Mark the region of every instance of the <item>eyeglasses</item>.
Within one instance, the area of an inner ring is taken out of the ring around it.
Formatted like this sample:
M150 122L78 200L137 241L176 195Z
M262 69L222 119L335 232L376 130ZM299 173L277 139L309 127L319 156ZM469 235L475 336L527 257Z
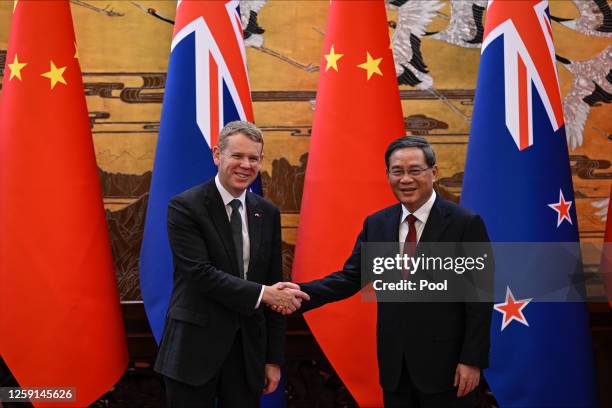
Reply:
M262 156L246 155L238 153L229 153L231 154L220 152L222 155L234 161L242 162L246 159L250 165L256 165L260 163L262 158L260 157Z
M389 171L388 174L396 178L400 178L407 174L412 177L418 177L424 172L434 167L432 165L431 167L421 168L416 167L414 168L405 169L395 168Z

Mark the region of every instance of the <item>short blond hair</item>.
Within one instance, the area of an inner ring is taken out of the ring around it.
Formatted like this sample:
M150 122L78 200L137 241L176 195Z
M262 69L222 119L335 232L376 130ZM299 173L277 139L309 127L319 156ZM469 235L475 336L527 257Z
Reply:
M246 121L236 120L226 124L220 132L218 140L218 146L220 150L224 150L227 145L227 139L231 136L237 134L242 134L253 141L262 145L262 151L264 142L262 132L256 125Z

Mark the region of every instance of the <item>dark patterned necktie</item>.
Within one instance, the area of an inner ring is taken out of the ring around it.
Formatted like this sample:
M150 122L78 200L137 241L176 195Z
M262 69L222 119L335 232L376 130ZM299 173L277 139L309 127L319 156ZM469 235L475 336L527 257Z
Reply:
M417 238L415 223L417 219L413 214L409 214L406 219L408 224L408 232L404 243L403 250L403 254L410 257L414 256L416 248ZM402 274L404 279L406 279L410 276L410 272L408 269L404 269Z
M239 211L241 204L240 200L234 199L228 204L231 206L232 210L230 221L231 230L236 252L236 259L238 264L240 276L244 278L243 244L242 235L242 220Z

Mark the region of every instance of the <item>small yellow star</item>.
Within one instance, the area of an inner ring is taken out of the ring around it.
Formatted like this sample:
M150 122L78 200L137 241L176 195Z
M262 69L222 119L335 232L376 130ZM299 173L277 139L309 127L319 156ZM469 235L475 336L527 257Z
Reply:
M337 63L339 59L343 57L344 54L336 54L334 50L334 45L332 45L329 54L324 55L327 62L325 70L326 72L331 68L338 72L338 68Z
M369 53L368 51L367 54L367 58L366 62L363 63L358 65L358 67L367 70L367 79L369 80L374 73L375 73L382 76L383 75L379 68L379 65L382 60L382 56L381 58L373 59Z
M18 3L18 0L14 0L13 9L13 13L14 13Z
M67 86L67 83L63 77L63 74L67 67L56 67L53 61L50 61L50 71L49 71L40 75L50 79L51 83L50 82L51 89L54 89L55 85L59 82Z
M22 80L21 74L21 70L27 65L27 63L19 62L17 53L15 54L13 62L8 64L8 66L10 70L10 75L9 80L11 80L15 77L16 77L20 80Z
M74 57L76 59L78 59L79 58L77 45L75 41L74 43L75 52Z

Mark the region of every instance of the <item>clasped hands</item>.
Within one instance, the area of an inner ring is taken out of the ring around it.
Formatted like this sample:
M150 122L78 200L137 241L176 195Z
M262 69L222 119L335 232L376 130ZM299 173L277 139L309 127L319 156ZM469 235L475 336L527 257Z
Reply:
M273 310L284 315L288 315L299 309L303 300L310 300L309 295L301 291L299 285L291 282L279 282L271 286L264 286L264 291L262 301Z

